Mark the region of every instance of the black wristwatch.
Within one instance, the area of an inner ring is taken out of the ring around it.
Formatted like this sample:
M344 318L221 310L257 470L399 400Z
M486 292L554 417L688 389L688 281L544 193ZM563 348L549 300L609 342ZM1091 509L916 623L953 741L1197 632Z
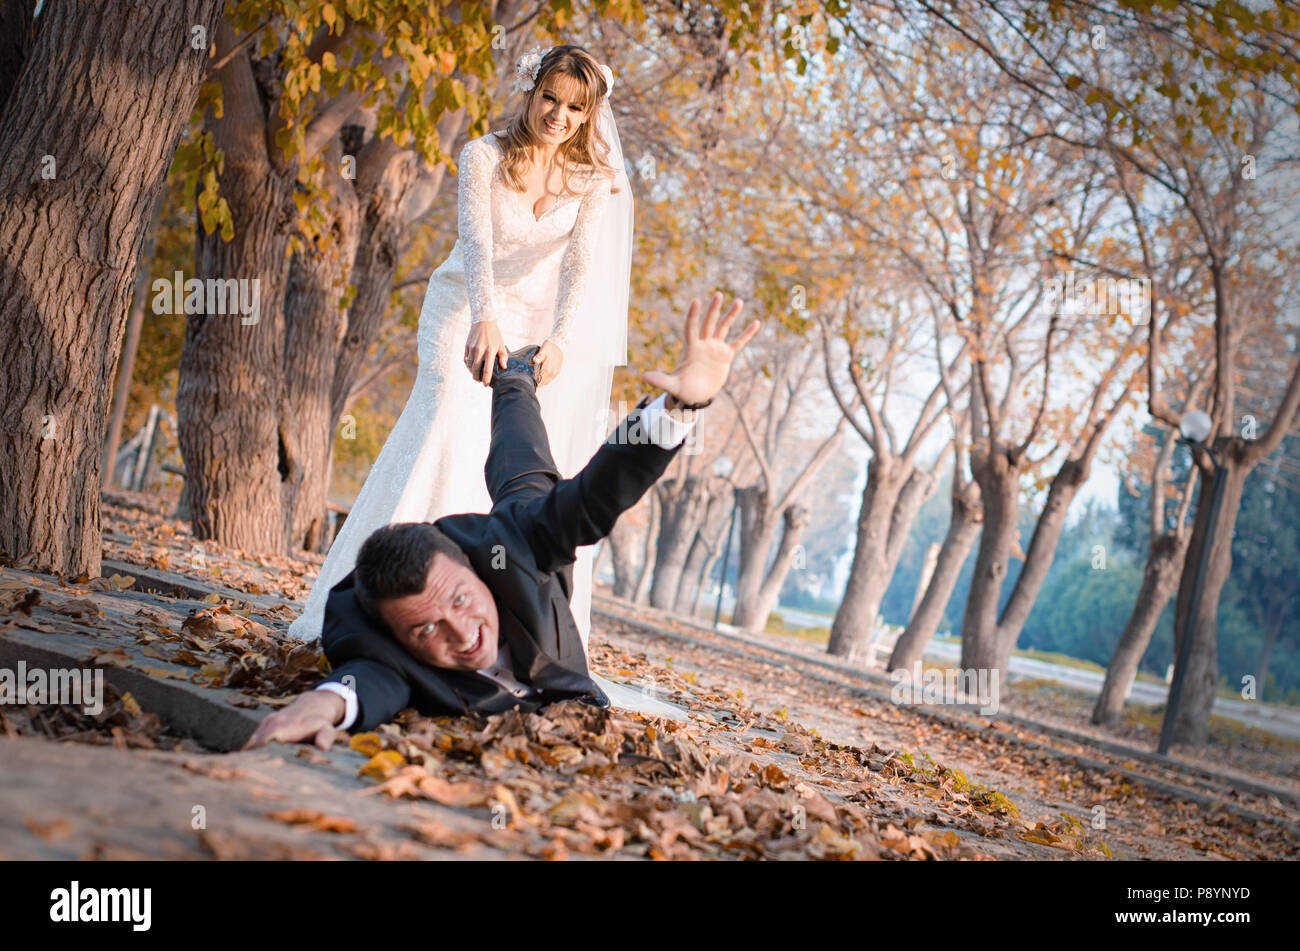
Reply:
M700 403L688 404L679 402L678 406L672 409L680 409L697 410L702 409L708 406L714 401L711 397L710 399ZM665 408L667 408L665 398Z

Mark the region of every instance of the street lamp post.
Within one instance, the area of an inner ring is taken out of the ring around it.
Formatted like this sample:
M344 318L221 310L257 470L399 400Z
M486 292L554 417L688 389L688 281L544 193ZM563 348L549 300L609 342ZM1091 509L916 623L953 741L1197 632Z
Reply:
M721 604L727 573L732 537L734 530L737 508L736 488L733 485L733 506L726 538L718 592L712 628L716 629L719 623ZM725 456L721 456L714 462L714 474L725 480L730 474L733 468L731 460Z
M1194 448L1198 447L1205 451L1213 468L1210 504L1205 531L1196 554L1197 564L1190 604L1181 642L1178 646L1173 681L1170 687L1158 748L1159 755L1166 755L1171 743L1191 654L1191 647L1198 623L1200 598L1213 546L1215 529L1226 482L1226 468L1220 464L1211 446L1205 442L1212 434L1212 421L1206 412L1196 410L1186 413L1180 423L1181 441Z

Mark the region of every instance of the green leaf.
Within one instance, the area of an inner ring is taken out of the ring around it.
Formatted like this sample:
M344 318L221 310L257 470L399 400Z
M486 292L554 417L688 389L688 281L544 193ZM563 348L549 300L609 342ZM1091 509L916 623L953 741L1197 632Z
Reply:
M219 213L222 221L220 234L221 238L224 242L228 242L232 240L234 236L233 220L226 199L223 198L219 200Z

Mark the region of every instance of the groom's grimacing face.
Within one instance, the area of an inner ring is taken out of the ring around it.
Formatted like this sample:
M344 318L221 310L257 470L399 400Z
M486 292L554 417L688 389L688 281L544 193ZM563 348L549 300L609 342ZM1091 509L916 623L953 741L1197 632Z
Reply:
M471 568L439 551L433 557L423 590L417 594L378 601L377 609L399 642L417 660L432 666L447 669L476 670L490 666L497 658L499 621L495 602L488 587Z

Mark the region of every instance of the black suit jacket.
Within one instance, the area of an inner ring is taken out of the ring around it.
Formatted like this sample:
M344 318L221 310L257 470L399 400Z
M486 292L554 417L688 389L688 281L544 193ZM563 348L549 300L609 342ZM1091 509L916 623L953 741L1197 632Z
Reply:
M485 471L493 506L489 514L459 514L442 517L433 523L459 545L492 593L499 615L499 641L508 645L515 676L540 692L523 700L478 673L432 667L411 657L386 627L373 622L357 605L351 572L329 591L322 635L323 648L333 670L325 680L346 683L357 692L360 710L351 730L369 730L410 705L426 715L500 712L515 706L527 711L560 700L589 696L608 703L588 672L579 633L569 606L576 549L606 537L623 511L633 506L663 473L681 446L666 450L651 443L639 420L645 399L623 421L575 478L561 481L549 451L531 383L515 376L493 384L493 441Z

